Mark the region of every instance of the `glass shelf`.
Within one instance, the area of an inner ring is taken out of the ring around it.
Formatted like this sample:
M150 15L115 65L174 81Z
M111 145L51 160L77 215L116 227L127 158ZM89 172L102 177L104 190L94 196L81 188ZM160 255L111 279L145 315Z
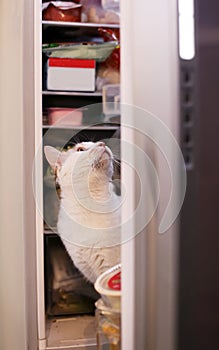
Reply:
M42 90L42 95L46 95L67 96L87 96L92 97L92 96L96 97L100 97L102 96L102 92L97 92L99 91L93 92L83 92L65 91L58 91L44 90L43 92Z
M101 131L114 130L116 131L119 127L119 125L110 125L106 124L108 125L94 125L90 126L82 125L75 126L71 125L43 125L43 129L51 129L49 128L58 129L64 129L81 130L99 130Z
M95 28L103 27L110 28L120 28L120 24L113 24L97 23L79 22L71 22L53 21L42 21L42 25L44 26L65 27L76 27L82 28L80 27Z

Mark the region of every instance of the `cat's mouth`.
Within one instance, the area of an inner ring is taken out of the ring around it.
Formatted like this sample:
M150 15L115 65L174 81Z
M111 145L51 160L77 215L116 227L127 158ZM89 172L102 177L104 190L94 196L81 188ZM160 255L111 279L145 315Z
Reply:
M102 151L97 159L95 159L94 164L94 168L100 169L98 168L104 168L108 166L111 162L112 158L112 153L106 148L104 148L103 151Z

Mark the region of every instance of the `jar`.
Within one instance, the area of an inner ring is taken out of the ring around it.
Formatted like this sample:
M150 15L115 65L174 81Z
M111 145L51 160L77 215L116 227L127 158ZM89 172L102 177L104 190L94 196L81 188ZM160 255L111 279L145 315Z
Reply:
M97 350L121 350L121 264L118 264L105 272L96 279L95 285L95 289L101 294L101 298L95 303L96 309L97 337Z
M96 312L95 314L97 326L96 327L97 331L96 336L97 334L97 350L121 350L121 315L120 310L116 309L112 309L111 307L107 307L104 303L102 299L100 299L95 304L96 308Z

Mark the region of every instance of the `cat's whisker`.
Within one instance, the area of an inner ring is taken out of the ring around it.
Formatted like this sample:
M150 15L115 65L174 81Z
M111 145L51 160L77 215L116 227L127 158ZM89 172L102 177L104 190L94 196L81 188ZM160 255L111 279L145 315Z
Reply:
M117 169L119 169L121 167L121 163L118 161L113 160L113 166Z
M74 135L74 145L78 144L80 139L78 134Z
M120 153L115 153L117 152L113 151L113 157L116 159L120 159L121 157Z
M90 141L90 137L85 133L84 132L81 136L81 139L85 142Z
M91 140L93 142L95 142L95 136L93 134Z

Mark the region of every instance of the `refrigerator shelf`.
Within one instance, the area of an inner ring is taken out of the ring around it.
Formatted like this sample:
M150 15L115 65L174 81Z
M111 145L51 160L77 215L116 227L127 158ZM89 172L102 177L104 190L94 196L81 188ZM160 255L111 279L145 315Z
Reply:
M85 130L83 131L90 130L94 130L106 131L110 130L112 131L116 131L120 128L119 127L118 125L110 125L112 126L104 125L97 125L89 126L81 125L77 126L65 125L43 125L43 129L48 129L52 128L55 129L63 129L80 130Z
M46 350L65 350L69 349L80 350L96 350L96 339L95 320L95 316L86 315L82 316L59 318L53 318L47 320L46 329Z
M45 27L51 26L56 27L64 27L87 28L97 28L101 27L110 28L120 28L120 24L101 23L97 23L79 22L71 22L53 21L47 21L43 20L41 24Z
M45 95L56 96L83 96L96 97L100 97L102 96L102 92L98 91L92 92L85 92L67 91L57 91L47 90L43 90L42 93L42 95L47 96Z

